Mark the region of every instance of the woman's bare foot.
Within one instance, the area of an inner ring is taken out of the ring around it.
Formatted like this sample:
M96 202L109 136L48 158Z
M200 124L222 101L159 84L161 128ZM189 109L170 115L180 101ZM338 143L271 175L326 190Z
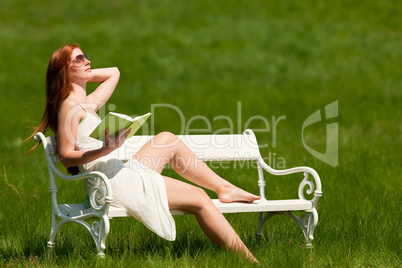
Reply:
M219 189L217 193L219 201L223 203L238 202L246 202L250 203L256 200L262 199L261 198L261 197L250 193L246 191L231 184L227 184Z

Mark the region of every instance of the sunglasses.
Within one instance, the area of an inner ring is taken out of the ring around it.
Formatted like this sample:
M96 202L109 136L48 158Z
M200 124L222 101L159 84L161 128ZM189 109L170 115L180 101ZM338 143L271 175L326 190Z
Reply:
M89 57L85 54L79 54L81 55L77 55L75 59L72 62L74 67L79 67L83 65L85 61L85 59L89 61Z

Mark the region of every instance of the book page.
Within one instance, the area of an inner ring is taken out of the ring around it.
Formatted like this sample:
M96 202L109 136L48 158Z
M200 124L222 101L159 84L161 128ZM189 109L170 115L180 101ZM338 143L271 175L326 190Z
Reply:
M125 119L132 122L135 121L135 120L137 117L133 119L133 118L127 115L119 113L112 112L108 112L111 114Z

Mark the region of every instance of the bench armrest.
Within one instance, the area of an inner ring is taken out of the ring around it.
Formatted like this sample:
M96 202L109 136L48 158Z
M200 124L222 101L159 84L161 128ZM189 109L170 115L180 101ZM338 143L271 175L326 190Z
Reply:
M106 210L107 213L108 208L113 201L112 192L112 188L109 180L105 174L101 172L97 171L88 172L73 176L70 176L69 180L78 180L85 179L90 183L91 187L90 190L86 188L89 199L89 204L91 208L97 211ZM107 210L106 209L107 206Z
M64 180L69 181L75 181L79 180L88 179L92 186L88 194L91 208L98 212L107 213L111 204L113 200L112 188L109 180L107 176L103 173L98 171L94 171L83 173L76 175L69 175L62 172L56 167L55 162L58 159L57 154L55 154L56 141L51 139L46 138L40 131L34 137L35 140L42 143L44 148L49 171L50 181L50 191L52 194L52 202L54 208L58 209L57 196L56 198L57 188L55 180L55 175ZM104 200L104 204L98 205L103 202Z
M307 200L313 202L313 208L315 208L319 198L322 196L321 185L321 181L319 176L317 172L313 169L305 166L292 168L283 170L276 170L267 165L261 157L258 161L262 168L271 174L276 175L285 175L303 172L304 174L304 178L301 182L299 186L298 193L299 199ZM308 200L304 195L304 190L307 185L308 189L306 191L307 194L314 194L314 198ZM309 181L310 175L314 178L314 182Z
M112 188L109 180L107 176L103 173L98 171L94 171L83 173L76 175L67 175L63 173L54 166L54 170L52 167L52 172L62 179L68 181L74 181L87 179L92 186L88 192L89 202L90 207L94 210L100 212L107 214L110 206L113 201ZM52 192L52 185L49 190ZM57 192L57 186L56 189Z

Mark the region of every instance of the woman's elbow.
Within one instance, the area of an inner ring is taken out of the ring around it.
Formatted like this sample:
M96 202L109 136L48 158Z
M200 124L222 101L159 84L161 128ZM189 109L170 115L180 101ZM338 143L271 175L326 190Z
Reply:
M77 166L73 163L72 163L71 159L67 156L61 153L60 152L59 157L60 162L65 168L69 168L75 166Z
M68 160L60 156L59 159L60 159L60 163L66 168L68 168L74 166L70 164Z

